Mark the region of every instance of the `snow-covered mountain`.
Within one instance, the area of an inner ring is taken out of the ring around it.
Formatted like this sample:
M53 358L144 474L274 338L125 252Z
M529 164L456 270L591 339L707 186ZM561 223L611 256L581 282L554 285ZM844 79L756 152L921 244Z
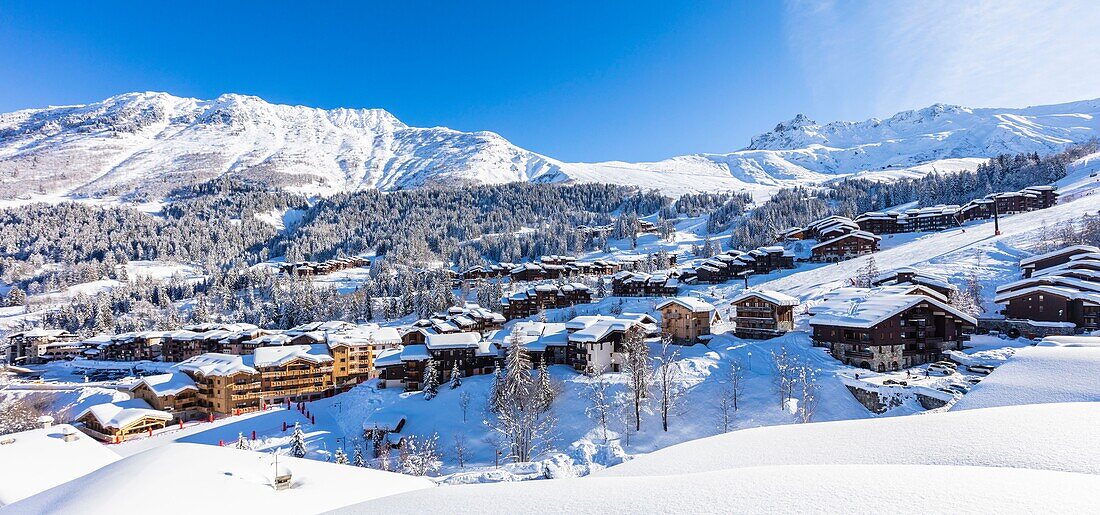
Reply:
M409 127L382 109L323 109L271 104L252 96L224 95L212 101L182 98L163 93L129 93L88 105L26 110L0 115L0 197L11 198L30 194L116 196L141 191L155 196L175 186L199 182L227 174L301 191L322 193L373 188L393 190L440 184L530 182L603 182L657 188L674 195L689 191L746 190L765 195L779 187L816 182L851 174L887 177L972 166L975 158L1022 151L1046 153L1100 135L1100 100L1020 109L974 109L938 104L924 109L900 113L888 119L817 124L802 114L753 139L747 148L727 154L698 154L645 163L566 163L517 147L495 133Z

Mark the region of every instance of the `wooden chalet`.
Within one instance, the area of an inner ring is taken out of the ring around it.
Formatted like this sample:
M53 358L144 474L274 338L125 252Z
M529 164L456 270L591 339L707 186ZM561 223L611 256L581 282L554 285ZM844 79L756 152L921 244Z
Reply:
M129 400L95 405L87 408L76 416L76 421L81 424L80 429L94 438L113 443L118 443L126 440L129 436L145 434L152 430L163 429L175 417L167 412L153 409L146 401L139 398Z
M570 347L568 350L570 363L577 372L599 374L608 371L621 372L624 360L622 343L628 331L638 331L646 336L654 336L658 331L659 325L653 317L644 314L636 315L625 314L617 316L594 315L590 316L579 316L565 323Z
M947 299L956 289L946 278L911 267L903 267L880 275L871 281L871 286L919 285L926 287L938 293L943 299Z
M711 334L713 327L722 321L714 305L693 297L675 297L664 301L656 306L661 316L661 332L670 336L675 342L697 342L700 338Z
M190 420L201 416L201 412L198 408L198 386L192 378L183 372L171 372L142 377L130 390L132 397L144 400L154 409L173 415L173 420Z
M1089 245L1075 245L1023 259L1019 263L1024 278L1029 278L1036 274L1036 272L1068 263L1076 256L1082 256L1090 254L1100 254L1100 248Z
M509 320L532 316L544 310L567 307L592 302L592 293L589 287L580 283L568 283L563 285L551 284L541 284L513 294L501 299L502 315Z
M977 320L939 299L914 292L914 288L905 286L874 288L842 288L834 292L821 303L809 309L814 344L827 347L835 358L847 364L878 371L897 370L941 359L945 350L960 349L975 327Z
M74 334L62 329L50 329L36 328L30 330L12 333L8 337L8 356L7 362L11 364L34 364L43 363L57 357L78 356L84 347L78 344L79 338ZM71 348L71 352L67 352L65 348Z
M1009 283L998 287L995 303L1005 305L1001 312L1008 320L1024 321L1031 325L1042 326L1057 324L1074 331L1091 331L1100 329L1100 282L1056 275L1043 275Z
M754 339L768 339L780 336L793 329L794 321L794 310L799 304L798 299L780 292L769 290L752 289L744 291L732 300L732 304L735 310L735 335L741 338Z
M878 251L880 237L865 231L855 231L820 243L811 247L811 260L819 262L837 262L872 253Z
M617 296L652 297L662 297L676 295L679 289L679 280L668 273L649 274L638 272L623 271L613 275L611 281L612 295Z

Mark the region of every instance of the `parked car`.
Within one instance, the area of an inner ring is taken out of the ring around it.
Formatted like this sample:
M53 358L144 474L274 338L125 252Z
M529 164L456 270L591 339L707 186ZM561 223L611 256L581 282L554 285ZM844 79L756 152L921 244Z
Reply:
M883 385L894 385L907 386L907 382L903 380L887 379L883 381Z
M994 369L994 367L987 365L983 365L979 364L977 365L971 365L967 367L968 372L969 371L986 375L990 374Z
M969 391L969 387L959 384L948 384L947 388L961 394L965 394Z
M955 373L956 371L954 367L947 366L940 362L929 364L928 369L929 374L946 375L950 375Z
M968 381L971 385L975 385L981 382L981 379L979 378L969 378Z

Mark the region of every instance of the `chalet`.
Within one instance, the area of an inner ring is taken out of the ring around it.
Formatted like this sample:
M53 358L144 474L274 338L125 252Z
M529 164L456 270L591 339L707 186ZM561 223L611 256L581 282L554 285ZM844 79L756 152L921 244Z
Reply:
M715 325L722 321L714 305L693 297L676 297L664 301L656 306L661 316L661 332L680 342L695 342L704 336L710 335Z
M439 333L464 332L474 331L486 334L501 327L506 320L503 314L491 311L476 304L468 303L463 306L453 306L443 313L436 313L429 318L417 321L414 325L419 327L430 328Z
M112 336L110 342L100 345L100 359L112 361L128 361L151 360L161 355L161 344L165 340L167 333L162 331L143 331L139 332L122 333Z
M694 282L716 284L742 278L751 274L766 274L776 270L794 268L795 256L792 252L779 245L773 246L760 247L746 252L731 250L713 257L704 261L684 276L691 277Z
M395 347L401 344L402 338L395 327L381 327L376 324L363 324L347 330L327 334L326 343L333 360L333 379L339 389L360 383L374 375L374 357L381 349Z
M845 260L855 257L872 253L877 251L880 238L866 231L855 231L820 243L811 247L812 260L820 262L833 262Z
M794 309L800 304L797 298L771 290L751 289L744 291L732 300L732 304L735 309L735 335L741 338L756 339L768 339L780 336L793 329L794 319Z
M483 340L480 333L472 332L464 332L443 335L437 334L428 336L425 347L435 366L440 375L439 380L443 382L451 379L452 372L456 367L462 377L491 373L495 365L497 354L487 341Z
M177 371L143 377L130 388L131 396L145 401L154 409L172 414L174 420L189 420L197 417L200 413L198 409L198 387L193 379L183 372Z
M337 258L322 262L318 262L304 261L300 262L283 264L279 269L284 273L299 277L308 277L318 275L323 275L351 268L365 267L369 267L371 264L370 260L364 257L347 257L345 258Z
M867 212L862 214L855 218L855 222L859 225L860 229L877 235L886 234L891 234L904 232L908 229L903 217L900 212L894 211L888 211L886 212Z
M662 297L677 294L679 289L679 280L668 273L649 274L638 272L623 271L612 276L611 283L613 296L620 296Z
M177 364L177 369L189 375L198 387L197 408L204 412L230 414L259 410L270 404L315 400L332 395L337 389L333 373L333 360L325 344L258 347L253 355L241 356L217 353L206 353Z
M927 272L911 267L903 267L875 277L871 282L871 286L888 286L909 284L910 285L922 285L939 293L943 300L949 298L956 289L947 279L941 276Z
M595 315L591 316L578 316L565 324L568 335L570 359L572 365L577 372L600 374L606 371L621 371L623 363L623 341L629 331L637 331L646 336L653 336L658 330L658 325L655 319L646 314L634 315L625 314L618 316Z
M547 323L535 321L522 321L517 323L507 330L496 331L491 335L489 340L498 350L498 354L504 356L511 345L518 342L523 345L533 363L543 362L549 365L566 365L570 364L568 331L565 323Z
M803 231L805 238L812 239L825 239L860 230L859 224L855 221L847 217L834 215L814 221L806 225ZM826 236L827 233L832 236Z
M828 347L835 358L847 364L878 371L897 370L940 359L945 350L960 349L975 327L976 320L941 300L929 296L913 293L913 288L906 286L872 288L841 288L809 310L812 338L817 345Z
M1000 312L1009 320L1025 321L1031 325L1039 325L1061 324L1068 329L1090 331L1100 329L1100 283L1076 278L1053 275L1043 275L1009 283L999 287L994 301L1005 306Z
M76 416L76 421L82 424L81 430L93 437L105 441L117 443L125 440L131 435L147 433L152 430L162 429L174 418L172 414L162 411L153 409L147 402L139 398L95 405L87 408Z
M405 346L399 346L397 347L381 350L374 358L374 366L378 373L379 387L384 388L388 388L400 386L404 383L405 377L404 361L402 360L402 356Z
M1096 254L1100 253L1100 248L1089 245L1075 245L1027 258L1021 260L1019 264L1025 278L1032 277L1036 272L1067 263L1075 256L1089 254Z
M580 283L568 283L563 285L549 284L542 284L508 296L501 299L503 316L508 320L532 316L546 309L562 308L593 301L590 287Z
M79 355L84 346L78 345L78 336L62 329L48 329L36 328L27 331L17 332L8 336L9 343L8 352L8 363L17 364L30 364L43 363L52 359L56 356L66 357Z

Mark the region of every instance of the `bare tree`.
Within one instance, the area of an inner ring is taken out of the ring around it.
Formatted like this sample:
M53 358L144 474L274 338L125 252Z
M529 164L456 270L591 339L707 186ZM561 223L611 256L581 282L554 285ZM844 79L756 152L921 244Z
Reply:
M683 389L679 381L680 371L680 366L677 361L679 357L679 347L672 344L672 336L666 333L662 335L660 353L656 360L657 364L655 371L656 384L658 391L658 399L662 421L663 430L668 432L669 416L678 406L683 394Z
M799 404L798 413L802 423L806 423L811 422L817 405L817 392L818 386L814 370L809 365L803 365L798 367L798 383L800 387L801 398Z
M13 398L0 402L0 435L34 429L37 425L37 419L42 416L47 415L53 416L49 409L52 396L41 395L22 398Z
M459 400L459 404L462 412L463 423L466 423L468 418L468 412L470 407L471 401L471 395L465 391L460 394Z
M628 387L631 397L633 409L635 431L640 431L641 414L643 406L648 396L651 374L650 359L642 328L634 327L627 331L623 341L623 346L625 357L625 369L629 376Z
M731 387L726 385L718 399L718 404L720 420L718 427L722 433L728 432L732 429L733 413L733 405Z
M441 456L438 450L438 433L431 436L418 438L414 434L406 437L401 446L400 468L403 473L418 476L423 476L438 471L441 466Z
M731 362L728 377L730 389L730 395L732 399L733 411L739 410L738 404L740 395L743 391L744 368L739 359L734 358Z
M453 434L454 442L454 450L457 463L460 468L464 468L467 449L466 444L466 438L464 432L457 432Z
M795 387L797 380L797 361L795 357L788 353L785 347L781 347L779 354L772 352L773 363L775 374L774 379L778 395L781 408L785 408L793 397Z
M609 397L608 384L604 379L602 375L598 375L588 384L588 388L590 403L586 410L586 415L594 420L601 431L604 441L608 441L608 432L610 419L612 414L612 410L614 406L611 398Z

